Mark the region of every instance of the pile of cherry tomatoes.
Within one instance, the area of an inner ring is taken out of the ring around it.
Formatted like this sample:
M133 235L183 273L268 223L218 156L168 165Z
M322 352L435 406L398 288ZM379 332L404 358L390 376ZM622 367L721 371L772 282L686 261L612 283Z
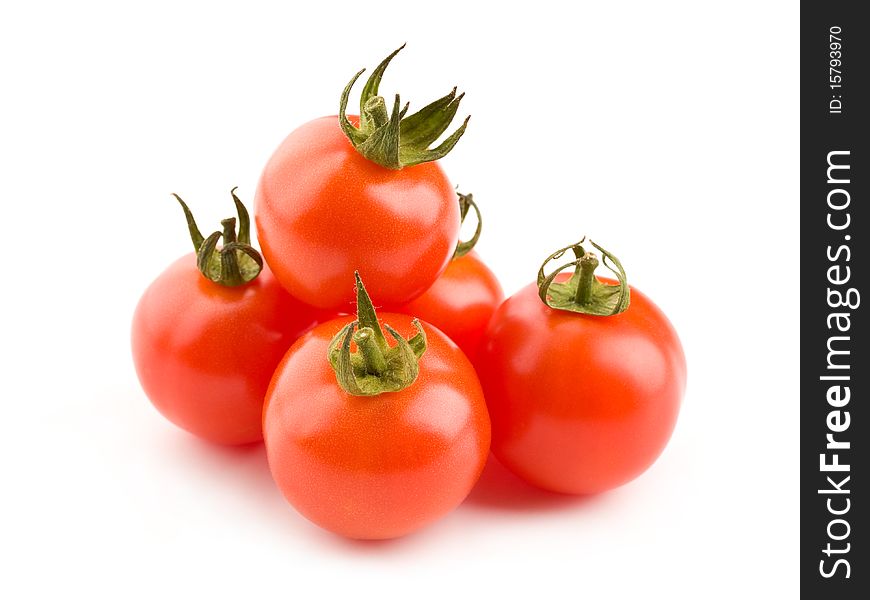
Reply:
M255 194L254 221L262 254L252 246L250 216L233 189L236 216L221 221L222 229L204 237L183 200L179 197L195 252L178 259L149 286L135 310L132 333L133 358L143 390L166 419L197 436L219 444L247 444L264 440L271 472L287 500L309 520L340 535L363 539L398 538L439 518L462 502L476 483L490 452L517 476L542 489L569 494L593 494L619 486L642 473L661 453L675 425L686 380L685 358L678 337L663 313L644 295L628 285L620 260L596 243L584 240L556 251L546 258L536 280L506 300L496 277L472 249L481 229L480 212L471 195L457 194L437 161L461 139L469 119L433 147L449 128L463 96L454 90L411 115L397 94L390 103L377 93L383 73L398 49L374 70L362 88L359 117L345 112L359 72L341 94L339 117L316 118L289 134L267 163ZM460 224L470 214L478 220L472 240L459 241ZM598 278L598 267L610 268L612 278Z

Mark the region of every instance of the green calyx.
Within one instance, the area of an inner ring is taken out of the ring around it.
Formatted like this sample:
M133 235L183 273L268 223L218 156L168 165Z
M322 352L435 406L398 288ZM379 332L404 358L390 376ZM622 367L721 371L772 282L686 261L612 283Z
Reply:
M548 306L555 309L600 316L608 316L618 314L628 309L630 302L630 291L624 270L618 259L590 239L588 243L602 255L604 264L616 277L618 283L614 285L607 285L598 280L594 273L600 263L597 255L583 247L585 237L577 243L554 252L545 260L538 273L537 283L541 300ZM545 269L549 263L562 257L569 250L573 251L576 259L560 266L546 276ZM574 272L570 278L563 282L555 282L556 275L570 267L574 267Z
M412 115L405 117L409 104L400 109L400 96L396 93L391 111L387 109L387 104L384 98L378 95L378 89L384 73L391 60L403 49L404 44L379 63L365 83L360 100L360 116L359 127L355 127L347 118L346 110L351 89L364 70L358 71L343 90L340 101L339 119L342 130L359 153L382 166L394 170L440 159L452 150L465 131L470 115L461 126L434 149L428 147L446 131L455 116L464 93L457 96L455 88L445 96L431 103Z
M329 344L328 359L336 375L337 382L347 393L357 396L374 396L382 393L399 391L411 385L417 378L419 371L419 360L425 351L427 342L425 333L418 319L412 321L418 333L406 340L394 329L385 323L384 327L397 344L392 347L388 344L371 301L357 271L356 276L357 310L357 320L343 327ZM351 352L351 340L357 345L357 352Z
M255 279L263 268L263 260L258 251L250 245L250 219L247 211L235 193L236 187L230 191L237 210L239 227L238 236L235 229L236 218L222 219L223 230L212 233L208 238L204 238L197 226L193 216L187 205L177 194L173 194L183 209L191 238L197 257L197 265L202 275L211 281L224 286L233 287L243 285ZM216 246L222 240L221 249Z
M470 208L473 208L477 221L477 225L472 238L467 241L459 241L453 255L453 259L459 258L465 255L473 249L479 239L482 228L482 218L480 210L474 201L472 194L464 194L457 192L460 210L460 226L463 224Z

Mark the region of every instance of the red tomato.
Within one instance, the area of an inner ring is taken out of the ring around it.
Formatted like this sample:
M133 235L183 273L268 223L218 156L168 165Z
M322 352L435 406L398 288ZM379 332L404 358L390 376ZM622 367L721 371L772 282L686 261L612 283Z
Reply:
M452 260L445 271L425 293L412 301L388 310L417 317L436 326L450 337L474 363L480 342L489 321L504 298L502 287L493 273L480 259L476 252L472 251L464 256Z
M438 329L423 323L429 347L420 359L417 380L403 390L371 396L354 396L340 389L326 355L332 338L354 317L343 317L315 327L292 346L278 367L267 394L264 416L264 434L269 464L276 483L291 504L308 519L330 531L355 539L381 539L398 537L418 529L453 509L467 496L480 475L488 453L490 436L489 418L476 373L464 354ZM410 316L384 313L379 322L391 324L403 335L415 333Z
M336 116L312 120L290 134L271 157L261 177L256 195L255 220L263 256L283 286L294 296L316 307L350 310L355 292L350 282L356 269L360 272L376 305L404 303L425 291L445 269L457 244L460 217L453 187L438 164L429 162L396 170L385 168L363 157L343 134Z
M144 390L156 408L168 419L180 427L206 440L224 444L241 444L262 439L261 418L264 396L275 367L294 340L315 324L320 313L293 298L280 286L266 265L254 281L237 287L226 287L206 279L197 268L195 254L190 254L176 261L154 281L141 298L133 317L132 348L135 367Z
M686 381L686 364L680 341L665 315L643 294L631 287L631 303L625 312L611 316L593 316L551 309L540 300L537 285L531 284L504 302L495 314L486 333L478 365L492 420L493 433L492 450L500 462L525 480L547 490L575 494L590 494L605 491L630 481L647 469L663 450L675 425Z

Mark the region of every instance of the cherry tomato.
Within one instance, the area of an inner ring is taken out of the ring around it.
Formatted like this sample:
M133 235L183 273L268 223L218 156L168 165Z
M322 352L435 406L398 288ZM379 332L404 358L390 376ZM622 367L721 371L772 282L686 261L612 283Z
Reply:
M445 271L425 293L408 303L388 309L419 318L434 325L449 336L474 363L479 345L489 321L504 298L502 287L493 273L480 259L476 252L472 252L452 260Z
M430 148L450 126L463 96L453 91L407 116L408 103L402 110L398 93L393 97L392 112L378 91L382 75L401 47L382 61L365 82L360 99L360 116L346 115L350 91L363 71L356 74L342 91L338 116L316 119L299 127L282 142L265 167L257 189L255 219L264 256L280 281L294 296L311 305L346 311L353 300L353 289L346 284L357 270L367 282L372 297L379 305L407 302L428 289L445 269L455 249L459 231L458 208L450 182L436 161L448 153L463 135L469 118L434 148Z
M290 503L307 518L322 527L346 537L361 539L393 538L412 532L452 510L467 496L480 475L488 454L490 435L489 418L476 373L465 355L442 333L428 324L421 324L428 338L428 348L419 360L419 375L406 389L369 396L354 396L337 385L336 374L326 359L332 338L354 317L344 317L322 324L305 335L292 346L278 367L267 394L264 416L264 434L269 464L276 483ZM378 321L392 325L403 335L414 332L412 318L406 315L383 313Z
M204 278L197 268L195 255L191 254L178 259L150 285L139 302L133 318L132 348L135 367L144 391L157 409L174 424L206 440L224 444L243 444L260 440L263 399L274 369L292 343L323 316L321 312L304 305L289 295L265 266L255 280L238 287L226 287Z
M424 292L446 268L457 242L460 222L452 184L435 161L392 171L361 156L344 135L335 116L310 121L289 135L275 152L263 172L256 195L255 220L263 256L290 294L316 307L347 309L352 306L353 287L346 284L359 269L376 304L402 303Z
M492 420L493 433L492 450L499 461L526 481L547 490L575 494L590 494L605 491L630 481L647 469L663 450L675 425L686 381L686 364L680 341L665 315L644 294L630 287L630 304L625 312L609 316L595 316L552 309L541 301L537 287L533 283L505 301L494 315L485 336L478 365Z
M240 444L262 440L261 420L263 399L274 368L292 342L319 321L334 316L304 305L287 294L250 243L250 218L234 188L231 192L238 218L229 218L221 221L223 229L204 238L184 200L174 194L184 213L191 241L196 252L178 260L156 279L145 292L134 313L132 332L132 349L135 366L144 391L158 410L172 422L198 436L217 443Z

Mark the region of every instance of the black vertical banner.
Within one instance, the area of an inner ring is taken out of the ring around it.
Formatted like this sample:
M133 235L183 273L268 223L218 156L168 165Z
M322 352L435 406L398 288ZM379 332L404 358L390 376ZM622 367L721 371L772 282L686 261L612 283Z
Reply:
M870 142L866 114L870 109L867 81L870 76L870 21L858 16L858 7L866 8L866 3L826 2L820 0L801 4L800 76L801 126L800 172L801 182L801 365L801 494L801 587L807 598L870 598L870 536L866 528L870 494L858 491L870 489L870 471L867 467L870 439L868 404L870 399L870 332L867 325L870 300L867 247L870 234Z

